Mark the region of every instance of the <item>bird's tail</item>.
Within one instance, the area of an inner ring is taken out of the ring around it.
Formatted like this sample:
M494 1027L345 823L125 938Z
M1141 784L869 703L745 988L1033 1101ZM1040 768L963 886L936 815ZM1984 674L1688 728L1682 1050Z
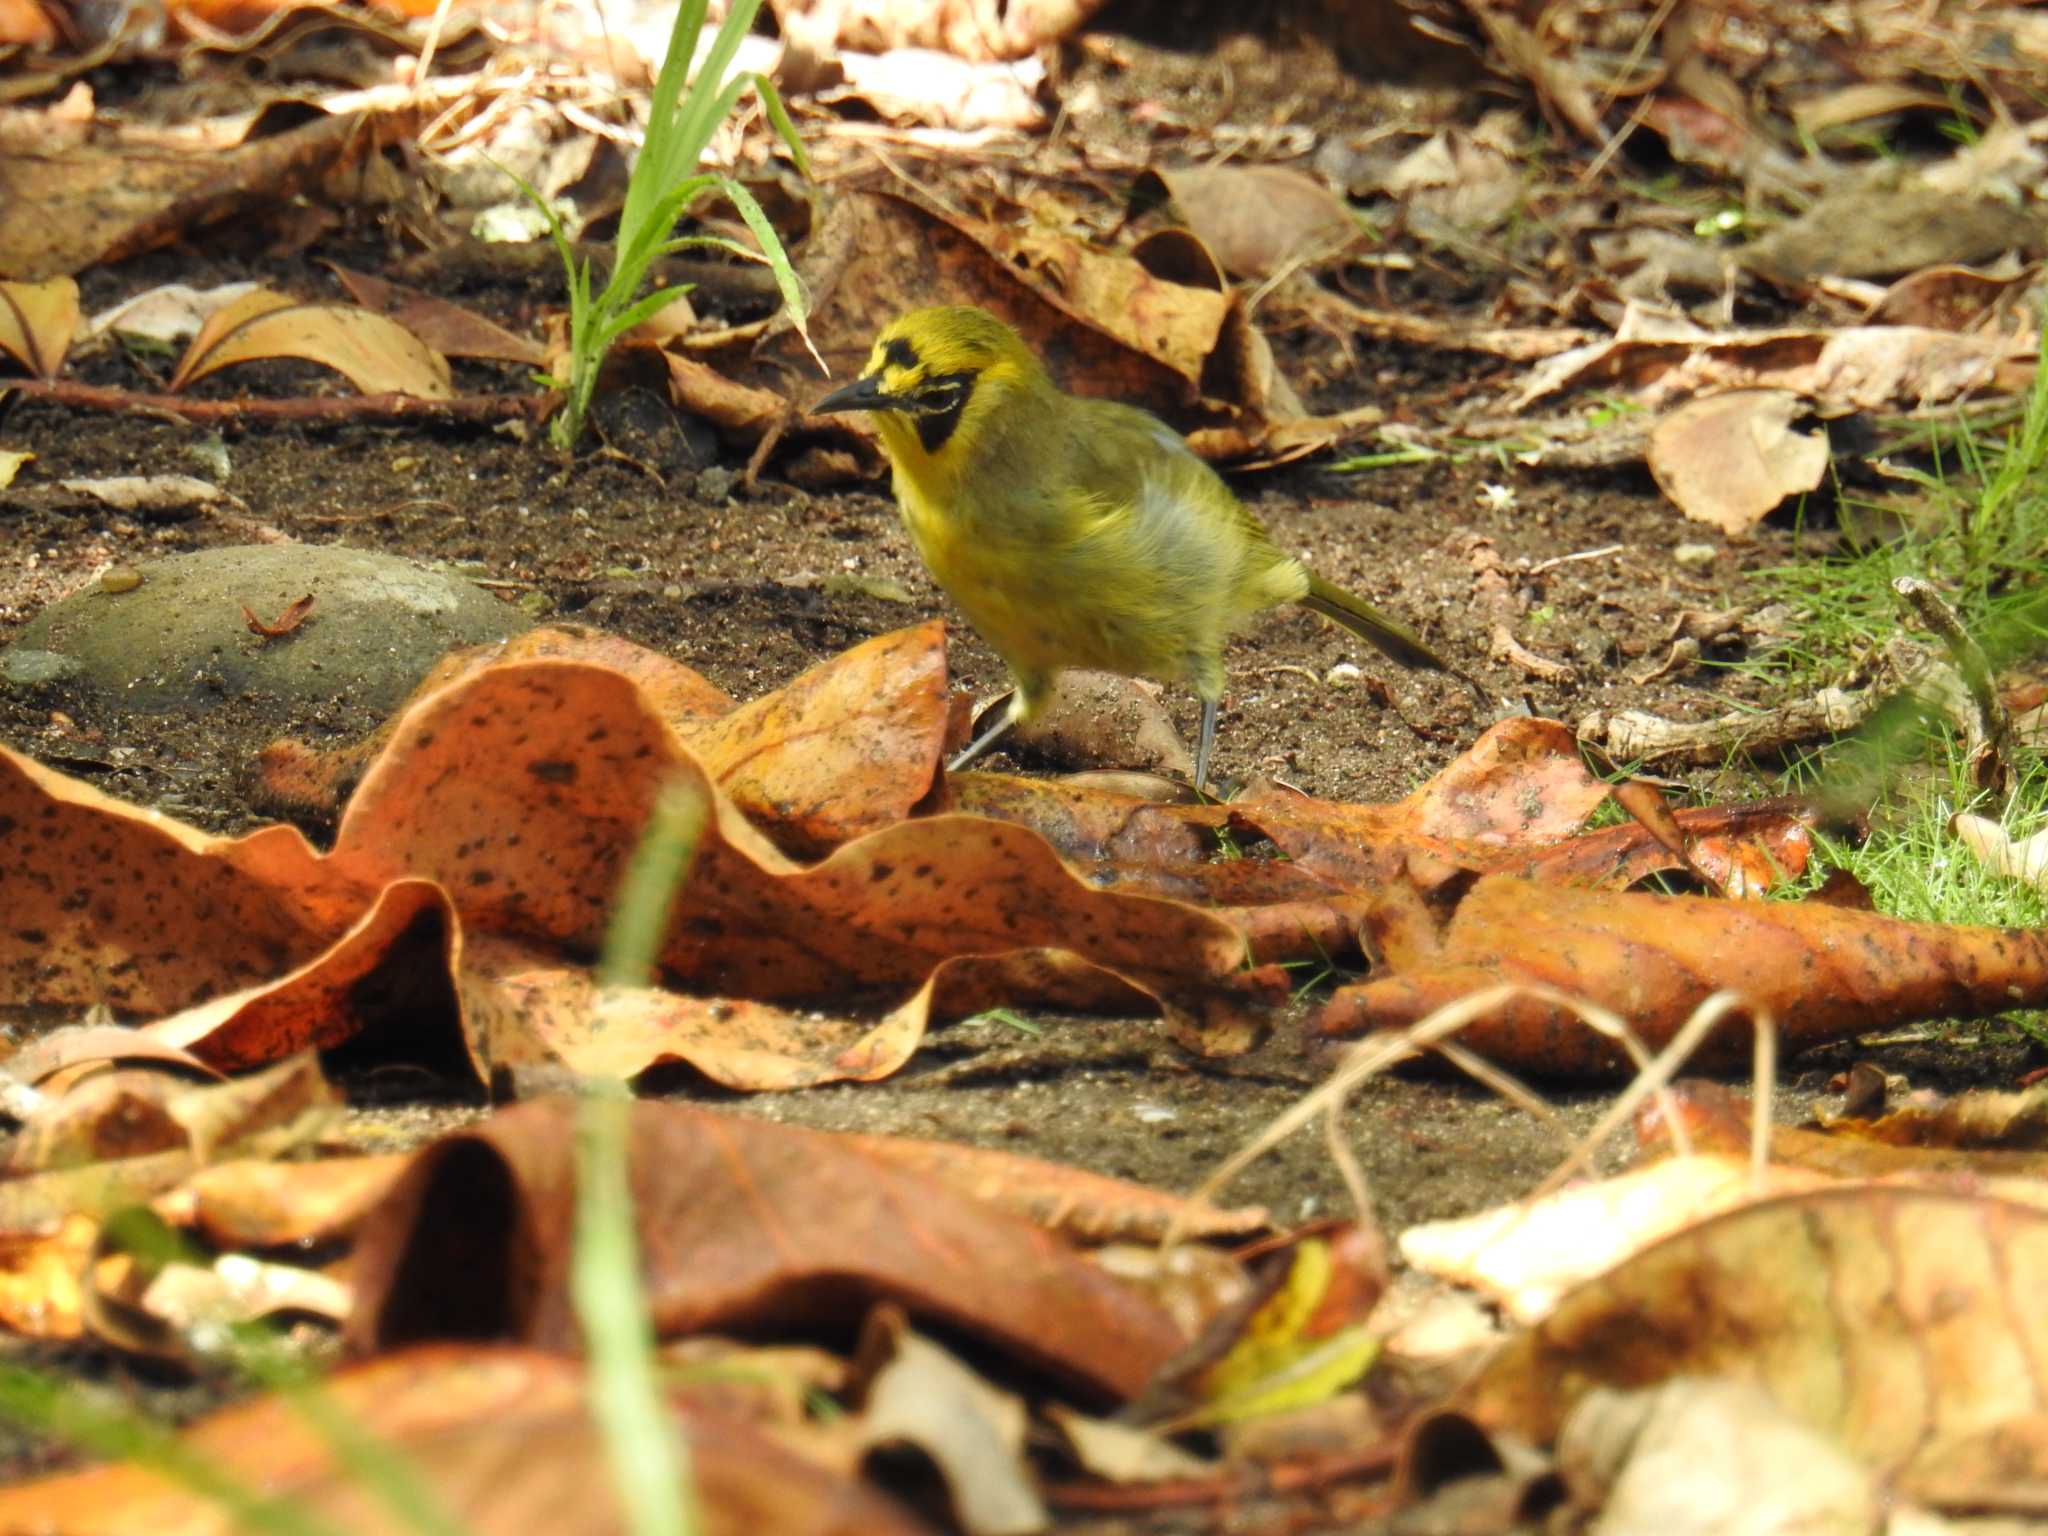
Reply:
M1404 666L1456 673L1456 669L1431 650L1416 634L1357 597L1311 573L1309 592L1299 602L1368 642Z

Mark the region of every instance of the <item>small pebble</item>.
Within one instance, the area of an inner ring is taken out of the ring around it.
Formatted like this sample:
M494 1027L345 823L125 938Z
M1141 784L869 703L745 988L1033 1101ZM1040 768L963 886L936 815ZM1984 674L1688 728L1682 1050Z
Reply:
M1718 556L1719 550L1715 545L1699 543L1687 543L1676 547L1673 552L1673 561L1681 566L1703 566L1711 564Z
M107 594L119 594L132 591L142 586L144 578L141 573L131 567L114 566L103 572L99 580L100 589Z

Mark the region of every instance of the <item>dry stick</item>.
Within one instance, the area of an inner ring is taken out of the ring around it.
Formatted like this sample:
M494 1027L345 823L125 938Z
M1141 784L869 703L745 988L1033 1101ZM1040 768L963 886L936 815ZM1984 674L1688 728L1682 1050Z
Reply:
M197 400L175 395L139 392L69 381L10 380L3 391L26 398L43 398L75 409L173 416L193 424L232 424L243 421L260 423L335 424L425 421L487 425L509 420L537 421L553 402L548 395L487 395L438 400L394 393L355 396L273 399Z
M1635 1079L1573 1151L1528 1197L1532 1201L1551 1193L1581 1169L1607 1137L1632 1115L1646 1095L1655 1094L1681 1156L1690 1152L1690 1144L1666 1094L1669 1080L1720 1019L1739 1009L1749 1011L1755 1033L1754 1076L1751 1139L1752 1180L1760 1179L1768 1143L1768 1130L1776 1066L1776 1025L1769 1011L1754 1006L1739 993L1725 989L1705 998L1655 1060L1641 1067Z
M1910 575L1894 579L1893 589L1943 642L1971 697L1977 713L1977 728L1993 759L2005 770L2006 782L2011 776L2007 763L2012 730L2010 716L1997 696L1994 676L1987 656L1956 614L1931 584Z
M1545 986L1509 983L1495 986L1445 1005L1408 1029L1381 1039L1369 1039L1352 1046L1331 1076L1278 1115L1199 1183L1190 1201L1213 1201L1220 1189L1256 1159L1314 1119L1330 1101L1341 1102L1360 1084L1398 1061L1415 1056L1511 999L1528 998L1572 1011L1591 1027L1616 1040L1642 1074L1650 1069L1651 1055L1623 1020L1609 1010ZM1680 1153L1690 1153L1690 1142L1664 1083L1652 1087ZM1182 1237L1178 1218L1163 1235L1161 1247L1170 1247Z

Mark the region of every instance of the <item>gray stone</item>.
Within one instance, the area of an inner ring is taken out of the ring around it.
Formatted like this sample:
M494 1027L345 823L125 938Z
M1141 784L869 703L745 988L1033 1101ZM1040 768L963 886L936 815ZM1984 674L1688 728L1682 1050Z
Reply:
M83 669L81 663L74 657L51 651L16 646L0 654L0 682L9 686L29 689L68 682L79 675Z
M438 658L453 648L506 638L533 627L528 617L469 582L392 556L332 546L268 545L216 549L175 556L142 567L143 585L118 595L91 588L51 606L24 628L14 648L0 655L0 675L15 682L23 671L118 708L198 714L230 698L259 697L290 707L339 699L385 711L400 703ZM267 639L251 631L244 607L268 624L308 593L315 601L305 620L290 633Z

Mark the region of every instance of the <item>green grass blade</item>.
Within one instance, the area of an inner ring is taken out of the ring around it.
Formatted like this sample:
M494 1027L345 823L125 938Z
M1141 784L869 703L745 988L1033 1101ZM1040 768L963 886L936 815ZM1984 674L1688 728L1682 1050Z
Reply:
M759 243L796 328L822 371L830 374L808 334L806 300L800 282L772 224L751 193L737 181L722 177L719 184Z
M681 110L690 65L703 28L709 0L682 0L672 29L668 47L650 98L649 121L643 146L629 183L620 219L621 232L638 229L647 222L647 207L675 178L679 168L670 163L676 141L672 130Z
M289 1499L264 1495L223 1470L215 1460L191 1449L171 1432L133 1412L96 1401L82 1390L17 1365L0 1364L0 1415L37 1432L97 1455L139 1465L166 1482L215 1505L232 1517L237 1529L265 1536L346 1536L337 1528L297 1507Z
M775 86L766 76L756 73L751 78L756 93L773 128L790 152L800 174L807 180L814 179L810 162L796 128Z
M725 119L738 95L737 91L718 89L759 9L761 0L736 0L714 39L674 127L675 139L668 152L689 163L674 167L678 171L695 169L717 125ZM744 85L744 81L733 81L734 86Z
M658 289L646 295L639 301L606 323L605 329L598 334L606 350L622 335L690 292L691 285L680 285L675 287Z
M634 1227L629 1161L632 1102L616 1084L610 1092L592 1093L578 1106L578 1192L571 1274L571 1295L582 1327L589 1366L590 1409L602 1435L626 1527L635 1536L689 1536L698 1529L688 1451L660 1385Z

